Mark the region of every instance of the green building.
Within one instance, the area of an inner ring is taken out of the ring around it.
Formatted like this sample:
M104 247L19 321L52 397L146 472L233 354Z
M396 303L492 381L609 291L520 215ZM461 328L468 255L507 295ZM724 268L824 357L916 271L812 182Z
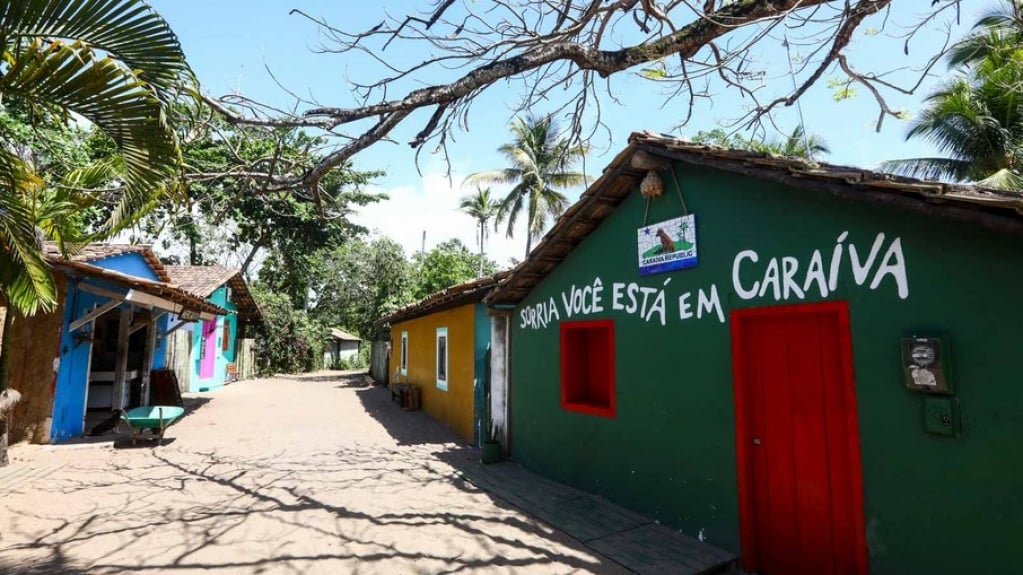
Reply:
M800 573L947 574L1014 571L1023 557L1023 373L1012 365L1023 348L1023 202L1019 194L908 179L864 170L699 145L638 132L602 175L562 217L528 258L486 299L493 313L492 410L510 455L528 468L653 516L684 533L740 554L745 570L767 575Z

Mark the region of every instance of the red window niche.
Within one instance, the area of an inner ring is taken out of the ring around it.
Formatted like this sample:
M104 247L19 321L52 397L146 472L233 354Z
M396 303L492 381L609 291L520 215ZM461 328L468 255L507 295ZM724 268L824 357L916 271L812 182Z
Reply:
M615 417L615 348L614 325L613 320L595 320L593 321L565 322L560 323L561 365L561 409L608 417Z

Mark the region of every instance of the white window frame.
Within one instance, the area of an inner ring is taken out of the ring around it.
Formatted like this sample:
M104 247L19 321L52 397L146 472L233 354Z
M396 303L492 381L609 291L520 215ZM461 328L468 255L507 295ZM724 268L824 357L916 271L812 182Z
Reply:
M450 342L448 335L448 330L445 326L436 328L435 351L435 368L436 384L437 388L444 391L448 391L448 382L450 378L450 365L448 360L449 356ZM442 336L445 342L444 349L444 355L441 359L440 348L440 344ZM444 370L444 378L442 379L440 374L441 360L443 360Z
M400 374L403 376L407 376L408 370L409 348L408 350L408 331L402 331L400 336L401 342L399 363L400 365Z

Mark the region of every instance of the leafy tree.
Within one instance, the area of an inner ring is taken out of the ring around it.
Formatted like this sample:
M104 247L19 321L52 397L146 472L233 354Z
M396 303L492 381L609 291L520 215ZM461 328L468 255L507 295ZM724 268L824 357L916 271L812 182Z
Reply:
M180 164L180 152L175 135L164 119L171 92L191 75L176 37L163 19L140 0L114 0L106 2L85 2L66 0L9 0L0 10L0 52L5 65L0 74L0 97L14 101L40 116L54 114L66 119L73 113L85 118L116 141L124 168L115 206L105 229L114 230L136 219L153 198L153 192ZM42 183L30 158L18 154L19 142L12 146L0 146L0 288L11 305L27 314L54 306L56 294L54 284L37 243L33 212L26 197L36 192ZM22 150L32 143L21 141Z
M906 139L921 138L935 145L946 157L930 157L894 160L881 165L883 169L912 177L977 183L991 187L1017 190L1023 188L1023 156L1018 152L1023 145L1023 45L1020 41L1023 36L1019 5L1014 2L982 18L975 26L975 32L956 45L950 52L949 66L959 66L957 75L926 99L927 105L907 133Z
M445 288L477 278L477 271L482 269L484 275L490 275L497 272L497 265L490 260L473 253L459 239L452 239L441 243L424 255L416 254L415 278L412 295L415 300L421 299Z
M256 334L259 345L256 351L257 368L260 374L271 375L278 373L299 373L322 368L323 356L322 327L311 320L305 310L296 309L286 294L278 293L258 284L253 286L252 294L259 305L263 319L262 324L256 327Z
M368 339L375 338L374 323L382 317L411 302L413 297L411 266L400 244L389 238L380 237L369 241L358 238L337 247L318 251L312 259L312 289L316 295L312 314L325 325L339 327Z
M831 152L821 136L813 134L806 134L802 126L797 126L790 135L783 139L764 140L753 137L745 138L736 134L731 134L719 128L709 131L700 131L693 137L693 141L697 143L710 144L735 149L744 149L783 156L816 159Z
M337 245L365 231L348 219L352 208L381 200L386 195L367 192L363 187L380 173L358 171L348 166L326 173L313 188L277 188L269 184L275 175L316 161L324 141L293 128L268 129L244 126L230 126L202 106L177 106L174 113L180 117L185 167L181 205L157 208L147 220L142 231L148 241L160 241L168 248L174 245L188 245L188 263L195 265L216 261L222 264L226 252L237 254L243 273L247 273L261 249L275 254L280 263L279 270L291 273L305 270L304 256L326 246ZM304 287L297 276L289 280L289 293L297 305L304 302Z
M498 201L492 196L490 188L481 188L477 187L476 192L462 198L459 206L461 210L472 217L477 221L479 229L478 243L480 250L480 265L479 276L483 277L483 261L485 257L485 241L488 234L488 222L496 216L499 206Z
M514 227L521 213L526 211L527 225L526 257L531 250L532 242L540 238L551 220L557 218L568 205L568 198L557 190L585 184L585 174L574 171L574 167L587 154L587 147L570 143L551 116L537 117L531 115L516 120L511 127L513 141L498 148L508 161L510 167L473 174L467 180L471 182L488 182L513 185L497 209L495 221L496 226L507 222L507 237L513 237Z

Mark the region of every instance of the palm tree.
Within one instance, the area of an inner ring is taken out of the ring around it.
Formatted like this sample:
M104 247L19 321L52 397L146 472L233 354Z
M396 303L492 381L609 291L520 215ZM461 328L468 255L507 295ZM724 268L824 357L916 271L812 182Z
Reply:
M13 100L32 109L66 119L76 113L112 138L118 148L120 169L116 184L119 195L102 233L112 233L135 221L151 206L157 192L182 163L178 139L165 119L176 88L194 82L178 40L165 21L141 0L5 0L0 3L0 57L6 66L0 70L0 102ZM76 235L74 229L61 229L74 219L66 216L80 204L89 202L89 195L76 191L78 197L70 197L68 189L51 194L28 158L19 154L18 142L0 144L0 294L7 311L0 350L0 394L8 388L10 327L19 318L10 312L11 307L26 315L54 308L58 291L42 253L41 239L48 235L60 241ZM0 413L0 466L7 464L7 419Z
M460 199L459 209L476 219L479 229L478 239L480 250L479 275L482 278L485 253L485 240L488 233L488 222L495 217L499 206L496 200L491 194L490 188L483 188L477 187L476 192Z
M103 231L112 232L134 221L153 200L153 192L181 165L178 141L165 118L174 90L192 79L178 40L165 21L141 0L109 0L101 2L66 0L7 0L0 4L0 53L7 66L0 74L0 98L13 99L29 107L69 117L73 113L86 119L116 141L124 168L118 183L119 198ZM28 197L41 184L30 162L10 146L0 146L0 290L11 305L27 314L54 306L56 295L54 285L38 245L36 223L32 220Z
M1023 189L1023 40L1023 21L1020 17L1020 6L1013 1L1010 6L987 15L976 24L974 33L952 48L949 59L950 66L958 66L960 73L926 99L927 106L907 133L906 139L922 138L934 144L946 157L929 157L894 160L882 164L882 169L913 177L974 183L1002 189Z
M830 150L823 138L815 134L806 134L802 125L797 125L789 136L782 141L773 141L765 144L766 151L790 157L798 157L815 160L818 156L830 154Z
M780 140L776 139L766 140L755 136L748 139L738 135L732 135L719 128L708 131L700 131L693 138L694 143L709 144L735 149L742 149L791 157L811 159L816 159L821 155L830 154L830 149L820 135L806 133L802 125L798 125L785 139Z
M572 170L589 150L585 145L573 145L561 132L551 116L538 117L529 115L524 118L516 118L511 127L513 141L497 148L509 162L509 167L472 174L466 181L473 183L486 182L514 185L499 205L495 219L495 228L507 222L506 235L513 238L514 228L520 214L525 210L527 221L526 257L531 250L533 241L541 237L550 220L560 215L568 205L568 198L557 190L585 184L586 174Z
M989 59L1003 57L1006 50L1011 52L1023 44L1023 0L1007 0L991 9L975 23L972 33L952 46L947 57L949 69L961 68L977 64Z

